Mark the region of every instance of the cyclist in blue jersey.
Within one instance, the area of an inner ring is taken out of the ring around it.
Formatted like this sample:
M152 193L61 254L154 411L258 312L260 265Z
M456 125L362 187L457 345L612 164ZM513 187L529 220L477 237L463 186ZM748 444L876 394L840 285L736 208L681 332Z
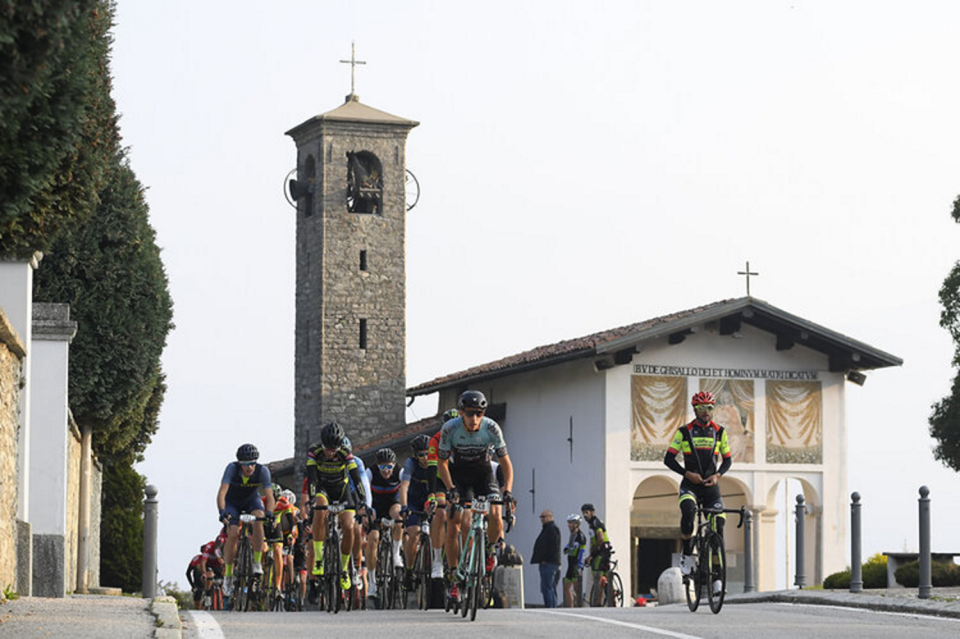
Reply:
M414 455L407 459L400 474L401 481L399 495L402 508L414 511L434 512L433 526L442 525L442 511L436 510L437 502L434 493L435 475L428 461L430 437L426 435L420 435L411 442ZM406 538L404 548L408 573L412 572L420 531L421 515L409 512L404 522ZM443 576L440 551L432 553L431 569L433 578L439 578Z
M233 575L233 567L239 534L240 514L248 513L258 517L272 517L274 506L271 476L268 468L258 463L259 453L253 444L244 444L238 448L236 455L238 461L227 464L217 496L217 504L220 520L227 524L227 538L224 550L224 591L227 596L232 595ZM253 572L258 575L262 574L262 553L264 545L264 530L261 520L253 523Z
M447 491L447 502L452 506L447 523L446 542L447 560L451 574L455 574L459 559L459 533L464 539L470 527L471 515L469 508L475 496L500 497L500 488L489 460L488 450L492 447L499 459L504 478L503 501L512 502L513 469L500 426L494 421L486 417L487 399L480 391L467 390L458 399L459 417L446 423L442 429L438 457L438 475ZM495 547L502 538L503 526L501 507L494 504L489 513L487 556L486 568L489 573L495 566ZM456 600L459 596L459 584L452 584L449 595ZM454 512L453 505L463 505L463 512ZM457 460L451 469L450 458Z
M362 587L366 571L364 567L363 554L366 543L366 534L363 522L365 518L369 516L369 510L371 506L371 498L370 485L366 466L360 457L355 456L354 459L357 465L357 469L361 478L362 492L355 486L353 475L349 475L349 486L354 502L358 507L353 521L354 532L353 559L351 579L357 588ZM345 436L343 447L352 454L352 444L349 439ZM353 566L360 567L360 570L355 570Z
M380 537L380 531L378 523L380 518L389 518L396 522L391 529L393 564L400 567L402 563L400 551L402 530L401 524L399 492L401 480L395 453L391 448L381 448L376 453L377 467L366 470L370 482L375 520L371 522L371 526L367 542L367 563L375 583L378 566L377 549Z

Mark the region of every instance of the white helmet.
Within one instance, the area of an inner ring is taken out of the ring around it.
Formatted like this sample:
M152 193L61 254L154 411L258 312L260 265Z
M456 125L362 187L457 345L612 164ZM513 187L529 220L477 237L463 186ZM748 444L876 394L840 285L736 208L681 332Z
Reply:
M578 525L581 521L581 515L574 513L570 514L567 518L567 522L576 522Z
M282 491L281 496L286 498L288 502L292 505L296 505L296 496L294 492L288 489Z

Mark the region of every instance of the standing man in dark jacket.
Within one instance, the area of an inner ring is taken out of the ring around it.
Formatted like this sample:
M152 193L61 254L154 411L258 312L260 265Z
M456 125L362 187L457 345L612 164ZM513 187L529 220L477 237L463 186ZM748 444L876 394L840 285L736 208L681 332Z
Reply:
M540 565L540 586L546 608L553 608L557 607L556 585L558 580L561 554L561 533L555 523L552 511L544 510L540 516L543 528L535 543L531 563Z

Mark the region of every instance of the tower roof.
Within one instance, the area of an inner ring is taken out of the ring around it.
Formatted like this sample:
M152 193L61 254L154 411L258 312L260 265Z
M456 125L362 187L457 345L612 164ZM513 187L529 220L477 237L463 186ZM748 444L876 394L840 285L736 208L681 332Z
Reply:
M307 126L320 122L350 122L369 123L393 125L410 128L418 126L419 122L400 117L371 107L360 102L359 97L352 93L347 96L344 104L332 110L313 117L288 131L286 135L293 135L299 130Z

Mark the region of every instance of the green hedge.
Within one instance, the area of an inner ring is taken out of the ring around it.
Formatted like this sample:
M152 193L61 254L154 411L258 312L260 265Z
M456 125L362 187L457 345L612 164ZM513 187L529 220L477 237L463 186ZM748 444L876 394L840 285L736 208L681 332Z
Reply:
M868 559L861 567L862 572L863 588L870 589L887 587L887 557L878 553ZM832 574L825 579L823 585L824 589L850 589L851 572L849 568L843 571Z
M931 566L932 585L940 587L955 586L960 586L960 566L951 562L932 561ZM913 561L899 567L895 573L896 581L906 587L919 587L919 561Z

